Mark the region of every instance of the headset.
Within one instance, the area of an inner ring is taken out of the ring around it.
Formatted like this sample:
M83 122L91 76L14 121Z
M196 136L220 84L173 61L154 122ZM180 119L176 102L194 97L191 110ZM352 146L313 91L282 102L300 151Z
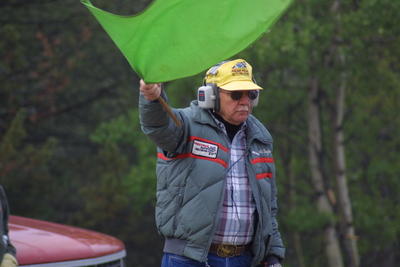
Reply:
M212 109L216 112L219 112L220 110L219 88L216 84L212 83L205 84L205 81L202 86L198 88L197 93L197 98L199 107L205 109ZM259 100L259 96L260 94L258 93L257 99L251 100L252 107L254 107L258 105ZM253 80L255 83L254 79Z
M207 109L212 109L216 112L220 112L220 108L219 89L214 83L210 83L208 84L204 84L203 86L199 87L197 93L197 97L198 103L200 108Z

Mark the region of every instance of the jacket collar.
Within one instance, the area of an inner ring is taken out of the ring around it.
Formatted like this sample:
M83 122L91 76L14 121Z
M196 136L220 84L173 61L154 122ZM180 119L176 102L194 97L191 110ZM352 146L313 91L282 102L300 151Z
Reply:
M270 144L273 142L272 137L268 131L262 123L252 115L251 114L247 120L247 136L248 142L249 144L256 140L266 144Z
M218 126L212 116L211 111L207 109L203 109L198 106L198 104L197 100L195 100L191 102L191 105L193 120L198 123L203 124L207 124L213 127L218 128Z

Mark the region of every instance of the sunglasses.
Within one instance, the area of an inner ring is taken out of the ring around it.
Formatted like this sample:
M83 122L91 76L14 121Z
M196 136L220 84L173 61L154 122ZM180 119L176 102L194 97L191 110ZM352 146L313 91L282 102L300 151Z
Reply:
M259 93L258 90L254 90L238 91L231 91L221 90L221 92L228 94L229 94L232 100L237 101L241 99L243 95L243 94L247 94L250 100L255 100L258 96Z

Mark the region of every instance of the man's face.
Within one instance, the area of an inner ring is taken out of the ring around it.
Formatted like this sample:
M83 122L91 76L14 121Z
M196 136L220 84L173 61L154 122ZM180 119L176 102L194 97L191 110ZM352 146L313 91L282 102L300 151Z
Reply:
M234 125L239 125L245 121L252 112L252 101L248 96L249 91L235 91L236 96L241 92L241 97L237 100L233 99L230 95L234 92L220 89L220 110L218 113L224 120Z

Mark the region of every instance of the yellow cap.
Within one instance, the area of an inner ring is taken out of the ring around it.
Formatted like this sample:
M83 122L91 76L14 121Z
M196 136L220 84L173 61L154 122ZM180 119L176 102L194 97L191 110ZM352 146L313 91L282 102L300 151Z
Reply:
M231 91L246 90L259 90L264 89L253 82L252 73L252 69L251 65L242 59L238 59L230 61L224 61L212 67L207 71L205 79L206 84L212 83L223 89Z

